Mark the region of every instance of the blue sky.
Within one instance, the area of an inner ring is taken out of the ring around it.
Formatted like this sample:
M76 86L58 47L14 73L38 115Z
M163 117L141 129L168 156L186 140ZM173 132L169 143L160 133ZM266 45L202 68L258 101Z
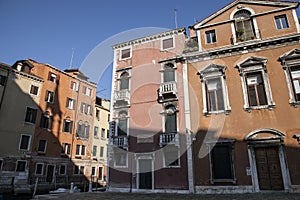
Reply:
M62 70L69 67L73 48L74 48L74 54L72 62L72 67L79 69L85 59L92 51L98 45L110 37L125 31L132 29L146 27L157 27L171 29L175 29L174 13L174 9L177 9L177 21L178 27L187 27L194 24L195 20L201 20L231 2L231 0L220 0L214 1L192 0L126 0L128 1L118 0L113 1L105 0L15 0L0 0L0 23L1 27L0 42L0 61L8 64L12 64L16 61L22 59L31 58L42 63L48 63ZM110 71L108 68L99 80L91 80L98 83L98 95L106 98L110 98Z

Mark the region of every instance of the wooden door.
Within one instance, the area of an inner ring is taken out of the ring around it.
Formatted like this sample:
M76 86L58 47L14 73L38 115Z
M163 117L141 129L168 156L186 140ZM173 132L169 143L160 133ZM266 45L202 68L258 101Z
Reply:
M55 166L53 165L48 165L47 168L47 173L46 180L48 183L52 183L53 181L53 179L55 171Z
M278 150L278 147L260 147L255 149L256 165L257 169L259 186L260 190L284 190L282 175Z
M152 160L139 160L139 189L152 189Z

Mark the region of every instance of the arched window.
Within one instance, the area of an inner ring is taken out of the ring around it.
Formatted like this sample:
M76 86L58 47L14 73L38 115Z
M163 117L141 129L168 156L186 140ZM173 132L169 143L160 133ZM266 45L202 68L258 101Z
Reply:
M170 63L168 65L167 63L164 67L163 77L164 83L169 82L175 81L175 72L174 65Z
M173 105L169 105L165 107L166 116L165 117L165 133L176 133L177 131L177 110L175 106Z
M235 20L235 29L237 41L245 41L253 39L255 35L253 26L253 22L251 18L251 14L250 11L246 10L243 9L235 13L233 17Z
M129 76L128 72L123 72L120 77L120 90L129 89Z
M127 136L127 112L125 111L121 111L119 112L118 127L118 136Z

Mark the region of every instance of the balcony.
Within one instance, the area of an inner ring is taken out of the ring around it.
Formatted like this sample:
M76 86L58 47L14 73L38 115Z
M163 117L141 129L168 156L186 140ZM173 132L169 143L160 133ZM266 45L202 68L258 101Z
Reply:
M129 90L122 90L118 91L115 91L114 96L114 105L117 107L121 105L129 105L130 101L130 94Z
M252 31L248 31L242 30L236 31L235 38L233 35L231 39L232 40L232 44L241 42L245 42L246 41L258 39L258 37L256 36L260 35L260 31L258 29L254 31L250 30Z
M174 144L175 146L179 146L179 135L176 133L163 133L165 134L161 134L160 137L160 141L159 143L160 147L166 146L166 145L170 144Z
M158 91L158 100L160 103L164 102L168 100L177 100L177 85L175 81L173 81L171 82L161 83L160 87Z
M127 148L128 146L128 140L127 136L116 136L118 137L114 137L113 140L113 145L120 148Z

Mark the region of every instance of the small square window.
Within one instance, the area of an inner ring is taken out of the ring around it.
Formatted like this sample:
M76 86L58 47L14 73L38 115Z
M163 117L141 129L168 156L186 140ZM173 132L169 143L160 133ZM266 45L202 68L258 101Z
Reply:
M26 109L25 122L32 123L34 124L36 121L37 109L32 108L28 107Z
M36 164L35 175L43 175L44 164L42 163L38 163Z
M49 72L48 80L52 82L55 82L57 77L57 75L51 72Z
M127 166L127 155L126 153L116 152L114 155L115 161L114 159L115 163L115 166L118 167L123 167Z
M38 93L39 87L34 85L31 85L30 94L37 95L38 95Z
M61 153L63 154L65 154L69 155L70 153L71 144L67 143L62 143L62 148ZM76 150L77 152L77 147Z
M125 48L127 49L122 49L121 52L121 60L124 59L130 58L131 56L131 49L129 48Z
M74 109L75 107L75 100L70 98L67 98L67 103L66 107L69 109Z
M21 135L19 147L19 150L24 150L28 151L30 147L30 143L31 137L30 135Z
M54 101L54 92L50 91L46 91L45 101L49 103L53 103Z
M163 50L173 48L174 47L173 38L170 38L162 40L162 48Z
M206 43L209 44L216 43L216 34L215 30L209 30L211 31L207 31L205 32L206 38Z
M52 127L53 116L49 116L48 114L42 114L40 123L40 127L43 128L47 129L51 129Z
M289 28L288 20L287 19L286 15L279 15L281 16L276 16L275 18L276 26L278 30Z
M47 141L45 140L39 140L38 148L38 152L45 153L46 151Z
M64 121L63 128L63 132L70 133L72 133L72 126L73 122L69 120L65 119Z
M25 161L18 160L16 164L16 171L19 172L25 172L26 168L26 166L27 162Z

